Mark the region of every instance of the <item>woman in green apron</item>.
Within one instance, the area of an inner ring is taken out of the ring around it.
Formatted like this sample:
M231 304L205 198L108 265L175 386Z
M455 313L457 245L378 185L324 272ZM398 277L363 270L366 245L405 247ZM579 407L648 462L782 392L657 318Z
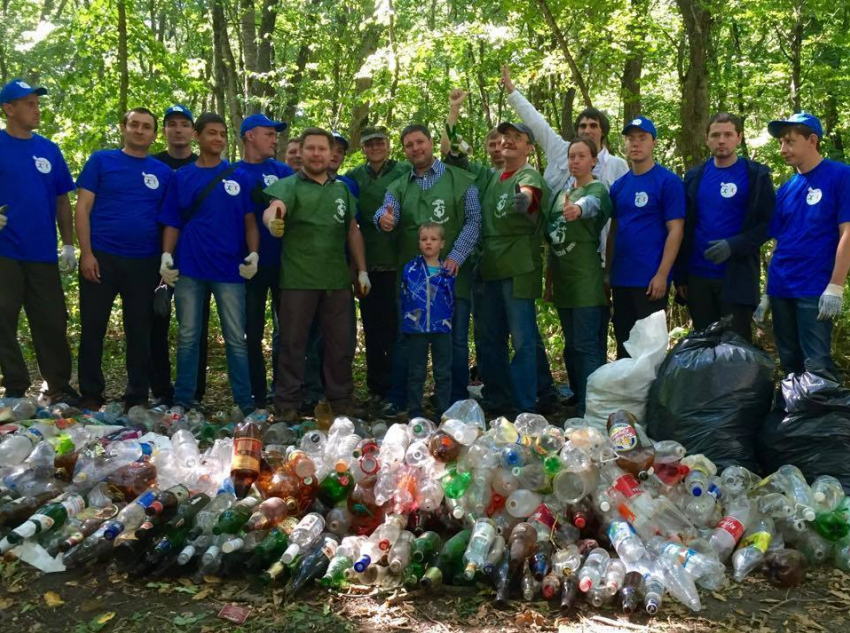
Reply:
M577 413L582 416L585 411L586 386L589 375L606 362L607 337L600 334L607 323L607 298L604 290L602 261L598 249L600 234L611 214L612 207L606 186L592 176L592 170L597 160L597 149L593 141L582 136L570 144L567 164L573 177L568 185L554 196L547 215L546 235L550 245L548 262L547 297L551 297L558 311L564 337L564 360L570 385L577 398Z

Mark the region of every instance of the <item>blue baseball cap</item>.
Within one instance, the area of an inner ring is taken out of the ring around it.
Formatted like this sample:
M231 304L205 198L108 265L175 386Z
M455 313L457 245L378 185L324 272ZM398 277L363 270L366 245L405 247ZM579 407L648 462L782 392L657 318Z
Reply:
M31 94L42 96L47 94L46 88L40 87L32 87L20 78L16 78L4 85L0 93L0 104L4 104L27 96Z
M194 123L194 118L192 113L187 107L180 104L175 104L168 108L165 113L163 120L167 120L170 116L175 115L181 115L187 118L190 122Z
M771 121L768 125L768 131L771 136L778 138L783 128L789 125L804 125L812 129L819 139L823 139L823 129L820 120L815 116L805 111L801 111L783 120L777 120Z
M653 122L649 119L643 116L639 116L626 124L622 130L622 134L625 135L633 129L638 129L651 134L653 139L657 139L657 130Z
M343 145L346 152L348 151L350 145L348 139L346 138L340 133L336 131L332 131L332 136L335 142L337 142Z
M243 120L240 130L240 136L244 136L249 131L257 127L273 127L278 133L283 131L289 126L284 122L277 122L270 119L265 114L255 114L247 117Z

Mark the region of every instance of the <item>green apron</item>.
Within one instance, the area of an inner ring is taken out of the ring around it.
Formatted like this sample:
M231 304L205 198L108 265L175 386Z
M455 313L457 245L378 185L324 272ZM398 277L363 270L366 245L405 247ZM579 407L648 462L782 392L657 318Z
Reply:
M482 207L482 235L483 251L481 263L481 273L485 282L513 278L513 294L515 298L534 299L542 297L542 260L541 251L544 222L543 213L548 207L549 190L541 175L527 163L506 180L500 182L501 170L493 174L484 196ZM512 211L516 185L532 187L541 191L540 211L535 222L526 214Z
M373 178L367 170L366 164L361 165L346 174L358 184L359 188L360 229L364 240L367 270L395 270L397 265L397 235L394 231L389 233L381 231L374 225L374 214L383 203L388 186L401 176L408 174L413 167L407 162L396 162L378 178Z
M351 287L351 278L345 250L350 223L355 218L356 200L342 181L337 180L324 186L296 177L282 179L265 189L265 193L284 202L286 206L285 229L282 241L281 270L281 289L336 290Z
M598 251L600 234L612 212L612 205L606 186L598 180L583 187L572 191L563 188L555 197L547 213L547 227L546 232L550 245L548 262L553 290L553 298L556 308L576 308L608 305L604 290L604 281L601 257ZM599 213L596 217L568 222L563 218L563 206L567 196L574 202L589 195L599 198L601 205Z
M421 224L428 221L436 222L443 227L445 234L445 245L440 255L441 259L446 258L451 251L465 223L465 211L464 196L474 179L473 175L463 170L446 165L444 174L435 182L431 188L425 191L408 175L404 175L389 186L388 191L394 195L401 205L400 221L395 230L399 235L399 243L397 264L400 271L411 260L419 254L418 229ZM455 297L470 299L470 286L469 267L465 262L458 273L455 283Z

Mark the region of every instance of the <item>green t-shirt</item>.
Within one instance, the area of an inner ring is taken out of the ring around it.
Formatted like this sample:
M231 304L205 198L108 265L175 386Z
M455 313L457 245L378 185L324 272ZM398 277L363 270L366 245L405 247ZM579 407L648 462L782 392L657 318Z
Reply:
M381 172L376 177L365 163L345 174L358 184L360 217L359 223L364 240L367 270L395 270L398 264L398 236L395 231L387 233L376 228L373 221L375 213L382 204L389 185L401 176L408 174L412 168L411 164L405 161L388 160Z
M281 271L281 289L337 290L350 287L351 281L345 250L350 223L355 219L357 202L344 183L335 179L321 185L299 172L293 177L279 180L265 189L265 193L284 202L286 209L284 234L282 240Z
M483 250L481 264L482 277L486 281L512 278L513 282L513 293L515 298L533 299L542 296L542 239L544 223L544 212L548 205L549 189L541 175L527 163L507 179L501 180L502 170L495 172L489 182L482 206L482 238ZM540 191L540 210L535 219L527 213L516 213L513 209L513 200L517 186L528 186Z
M606 186L601 182L596 180L583 187L573 190L563 189L554 197L547 213L546 237L550 245L548 262L553 289L553 299L556 308L571 308L603 306L607 303L603 285L603 271L598 250L600 234L611 215L612 205ZM595 217L568 222L563 217L563 208L566 197L575 202L586 196L594 196L600 200L600 211Z

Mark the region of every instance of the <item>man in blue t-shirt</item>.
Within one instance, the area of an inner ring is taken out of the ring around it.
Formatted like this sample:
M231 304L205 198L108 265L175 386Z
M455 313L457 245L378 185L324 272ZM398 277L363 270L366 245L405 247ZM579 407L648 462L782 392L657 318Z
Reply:
M657 138L657 131L652 121L642 116L629 122L623 130L627 155L631 163L631 170L616 181L609 190L613 208L611 231L609 235L606 267L610 267L610 284L613 295L613 320L618 359L629 356L624 346L636 321L666 308L670 276L682 241L685 215L685 196L682 181L672 172L654 162L653 153Z
M175 305L178 322L177 374L174 398L176 403L187 408L194 407L193 397L196 390L203 299L207 291L211 291L215 299L226 347L228 374L235 403L246 416L255 409L251 393L245 330L245 281L257 275L260 240L255 214L251 210L249 185L236 168L220 158L227 145L227 129L223 117L212 113L204 113L195 121L195 138L201 152L196 162L175 172L159 220L165 226L160 271L165 282L175 286Z
M194 135L194 120L192 112L185 106L176 103L166 110L163 120L163 132L167 145L167 149L152 156L169 166L173 171L197 161L197 154L192 151L192 142ZM171 313L170 308L167 316L154 313L151 331L151 390L154 400L154 406L172 406L174 389L171 379L170 334ZM208 357L208 335L211 295L207 295L204 305L199 357L198 382L195 397L196 402L202 402L205 394ZM169 300L173 295L173 289L169 287Z
M32 87L18 77L0 89L0 104L6 123L0 134L0 371L6 398L22 398L32 384L18 340L18 326L21 309L26 312L40 373L47 383L47 395L51 401L75 403L78 394L69 386L71 375L71 354L66 336L67 312L59 271L72 272L77 267L73 241L73 223L68 193L74 189L74 182L58 145L33 132L40 124L40 97L48 92L43 88ZM57 224L63 241L62 255L57 258Z
M126 407L147 404L150 381L150 334L153 310L153 292L157 285L160 248L157 218L173 171L167 166L147 153L157 134L157 119L147 108L134 108L125 114L120 125L123 141L123 149L97 151L87 161L77 180L78 191L75 218L77 236L81 251L80 268L80 300L81 334L78 361L78 374L81 396L80 407L96 410L104 403L105 382L102 370L103 343L116 296L121 295L126 351L127 386L123 397Z
M850 166L821 157L820 147L823 131L819 118L802 111L786 119L773 121L768 125L768 132L779 140L782 158L797 171L777 192L775 212L769 229L769 236L775 238L776 244L768 270L766 294L756 314L761 326L768 306L772 309L775 340L783 372L798 373L804 371L807 360L812 367L834 371L835 367L831 354L832 320L841 315L845 282L850 264Z
M266 365L262 345L266 319L266 300L271 297L273 330L272 337L272 359L273 381L276 381L278 360L278 309L280 302L281 241L273 237L265 226L260 226L260 256L257 274L245 283L246 291L246 335L250 373L251 387L255 407L262 409L267 407L268 384L266 380ZM278 134L288 128L286 123L273 121L262 114L254 114L244 119L240 131L244 146L243 160L239 164L238 172L247 184L251 209L261 225L262 214L270 201L262 191L278 180L293 175L293 170L289 166L274 159L277 150Z
M767 239L767 229L773 213L775 196L769 170L766 166L737 155L736 151L742 141L743 122L739 117L726 113L718 113L710 118L705 139L712 158L690 170L685 177L686 203L685 233L674 274L678 299L686 301L695 329L702 330L723 317L731 317L731 328L748 341L752 341L751 318L759 300L760 268L760 247Z

